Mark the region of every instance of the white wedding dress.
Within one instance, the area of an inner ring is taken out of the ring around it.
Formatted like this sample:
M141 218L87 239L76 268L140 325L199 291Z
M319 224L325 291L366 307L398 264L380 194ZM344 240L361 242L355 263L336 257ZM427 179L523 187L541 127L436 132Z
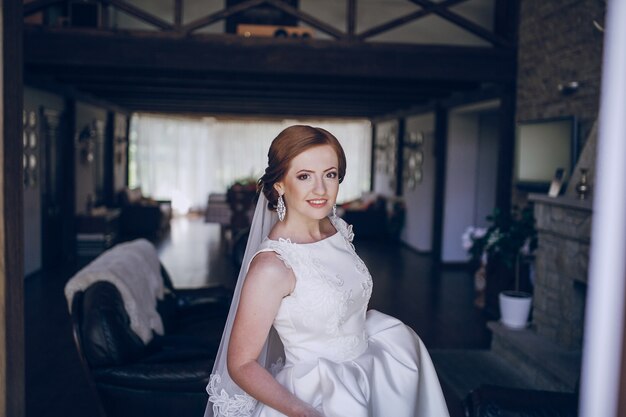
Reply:
M351 229L342 219L330 217L338 233L320 241L307 244L297 244L285 239L263 241L257 253L273 251L293 270L296 280L294 291L283 300L273 324L284 346L285 358L272 369L277 381L302 400L312 405L327 417L445 417L449 415L433 365L425 347L417 335L399 320L374 310L366 311L372 291L372 279L365 265L356 253L352 244L353 235ZM210 383L207 389L216 408L225 411L222 415L231 416L276 417L284 415L252 398L230 398L213 390Z

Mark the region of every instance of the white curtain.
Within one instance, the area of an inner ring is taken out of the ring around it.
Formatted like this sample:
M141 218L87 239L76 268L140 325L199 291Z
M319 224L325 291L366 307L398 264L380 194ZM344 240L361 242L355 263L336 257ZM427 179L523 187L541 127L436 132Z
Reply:
M260 178L267 164L267 152L271 142L282 129L294 124L306 124L326 129L335 135L342 144L348 161L346 177L340 188L339 201L347 201L358 197L370 188L371 124L366 120L267 120L196 118L186 118L138 113L133 115L131 122L129 157L129 187L141 186L143 194L158 199L170 199L176 212L184 213L192 209L200 209L205 207L209 193L224 193L234 181L247 177Z

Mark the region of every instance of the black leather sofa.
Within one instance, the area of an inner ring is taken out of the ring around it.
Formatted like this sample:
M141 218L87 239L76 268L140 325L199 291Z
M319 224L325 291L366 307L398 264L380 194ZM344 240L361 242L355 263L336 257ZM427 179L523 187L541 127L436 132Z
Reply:
M119 291L113 284L103 281L92 284L85 291L76 293L72 301L72 318L74 337L82 364L93 387L98 393L104 413L109 417L152 416L203 416L207 400L206 387L218 347L230 303L231 292L223 288L211 288L195 290L175 290L166 271L161 268L166 294L157 307L165 328L164 335L156 335L147 345L130 329L130 320Z
M402 202L393 198L378 196L368 203L364 203L358 200L343 204L340 211L340 215L348 224L352 225L357 239L371 238L376 239L397 239L399 236L404 225L405 217L405 208Z

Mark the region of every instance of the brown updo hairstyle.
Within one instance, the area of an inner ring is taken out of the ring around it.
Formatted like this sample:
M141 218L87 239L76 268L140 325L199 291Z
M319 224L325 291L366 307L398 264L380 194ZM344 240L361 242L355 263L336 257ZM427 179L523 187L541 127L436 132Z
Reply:
M276 209L278 194L273 185L282 180L286 174L290 166L291 161L297 156L308 149L318 146L325 145L330 145L336 153L338 158L338 174L339 184L343 181L346 169L346 160L344 152L338 140L329 132L322 128L303 125L294 125L285 129L273 140L268 153L268 165L263 176L258 181L258 187L259 191L263 192L268 201L268 208L272 210Z

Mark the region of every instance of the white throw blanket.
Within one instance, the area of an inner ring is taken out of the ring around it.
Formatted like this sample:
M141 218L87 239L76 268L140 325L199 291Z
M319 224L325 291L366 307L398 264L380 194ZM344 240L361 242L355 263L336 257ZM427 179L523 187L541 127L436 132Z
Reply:
M161 318L157 311L157 299L162 299L164 294L163 281L160 272L160 265L157 253L153 245L145 239L139 239L131 242L119 244L102 254L72 277L65 286L65 294L70 310L74 294L85 290L92 284L99 281L105 281L114 284L120 293L127 313L130 320L130 327L147 345L153 337L153 331L159 334L163 334L164 330Z

